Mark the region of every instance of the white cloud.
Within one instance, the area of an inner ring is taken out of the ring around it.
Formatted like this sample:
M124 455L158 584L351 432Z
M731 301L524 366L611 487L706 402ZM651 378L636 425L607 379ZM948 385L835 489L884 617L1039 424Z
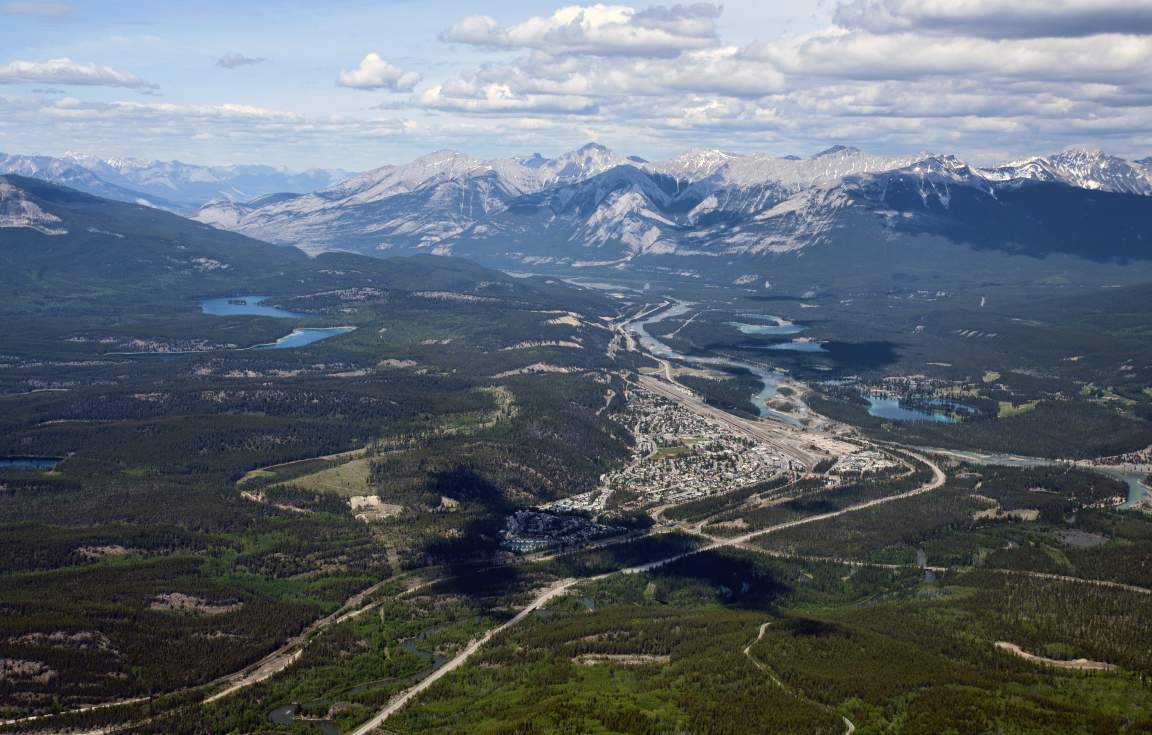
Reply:
M571 53L606 55L673 56L685 50L704 48L716 44L716 20L720 13L720 7L705 3L690 5L658 6L639 11L631 7L619 5L564 6L549 16L534 17L510 26L501 26L488 16L469 16L454 24L441 35L443 41L496 48L542 50L552 54Z
M236 103L190 105L165 102L137 102L133 101L91 102L72 97L56 98L20 96L0 98L0 135L22 130L25 138L42 141L38 147L52 148L62 140L108 150L124 150L125 144L124 129L132 129L131 146L169 145L193 139L221 141L241 152L264 146L271 148L343 145L349 140L364 141L409 134L414 130L414 122L402 118L379 116L368 119L339 116L311 116L289 111Z
M524 94L515 91L506 84L480 83L473 80L458 80L429 88L420 96L420 103L424 108L436 110L496 114L523 113L548 114L583 115L596 113L599 109L595 101L585 97L548 94Z
M240 53L231 52L225 54L217 59L216 65L228 69L234 69L243 66L258 64L268 60L262 57L248 57Z
M922 148L990 139L1003 148L1047 142L1057 148L1076 120L1102 135L1133 135L1152 118L1152 85L1144 71L1152 66L1152 37L1135 32L1146 0L1022 0L1012 4L990 0L861 0L837 8L837 23L811 33L737 47L724 45L716 33L717 6L705 5L639 9L615 5L572 6L505 26L483 15L462 19L442 35L442 40L502 50L524 50L522 57L500 64L487 64L431 87L412 102L427 109L472 116L504 115L511 119L628 130L634 135L691 140L692 133L710 135L709 145L755 132L767 138L822 141L843 137L857 143ZM1133 22L1126 33L1078 32L1074 26L1092 7L1102 11L1084 28L1109 29L1126 7Z
M72 6L62 2L7 2L0 5L0 14L12 16L64 17L72 13Z
M939 37L910 33L878 34L832 29L780 42L761 44L749 50L746 56L768 62L786 74L800 76L820 76L844 79L912 79L933 76L955 77L981 75L989 79L1015 77L1037 80L1093 81L1098 82L1143 78L1152 66L1152 36L1112 35L1026 39L990 39L962 36Z
M835 14L836 22L845 27L880 33L915 31L921 32L957 34L993 38L1079 37L1107 33L1152 34L1152 3L1145 0L856 0L839 6Z
M404 72L384 60L376 52L365 55L357 69L341 71L337 82L339 86L363 90L385 90L397 92L411 92L421 78L419 74L412 72Z
M152 85L122 71L68 61L0 65L0 84L28 83L29 97L0 103L0 138L25 141L81 140L123 150L123 129L132 126L133 144L196 148L192 140L212 141L213 150L236 151L250 159L256 151L303 150L315 161L326 151L378 151L390 146L402 158L408 145L513 151L550 148L597 136L645 154L697 146L738 148L774 146L781 153L820 149L835 141L885 151L1040 151L1090 143L1142 157L1152 152L1152 31L1145 19L1152 13L1152 0L860 0L835 7L834 21L803 35L774 37L776 29L763 25L761 41L737 47L720 37L718 5L635 6L586 2L497 20L480 14L459 20L441 35L444 41L467 45L421 67L438 71L425 85L416 72L398 68L374 52L337 76L340 87L418 93L381 95L375 108L358 108L346 117L304 115L246 105L165 105L156 101L100 103L53 97L43 90L75 84L104 84L148 91ZM216 61L229 69L256 61L236 52ZM476 64L477 49L497 52Z
M73 62L65 57L42 62L35 62L16 60L0 66L0 84L22 84L26 83L122 87L144 90L156 89L157 85L139 78L133 74L97 64Z

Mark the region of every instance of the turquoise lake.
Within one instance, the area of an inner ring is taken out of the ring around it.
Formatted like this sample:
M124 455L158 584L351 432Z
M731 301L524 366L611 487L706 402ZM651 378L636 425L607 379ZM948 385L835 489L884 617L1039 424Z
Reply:
M269 297L265 296L248 295L232 297L207 299L201 301L201 308L203 313L216 316L252 315L279 318L305 318L312 315L285 310L272 306L264 306L260 304Z
M248 349L286 349L302 347L339 335L353 331L357 328L353 326L341 326L339 327L313 328L303 328L295 329L287 335L276 340L275 342L255 345Z

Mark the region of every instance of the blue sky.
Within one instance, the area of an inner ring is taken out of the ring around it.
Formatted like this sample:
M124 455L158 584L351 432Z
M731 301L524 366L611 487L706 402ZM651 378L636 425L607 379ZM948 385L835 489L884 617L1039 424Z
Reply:
M581 5L506 0L354 2L239 1L186 3L0 0L0 151L59 155L65 151L210 163L250 162L363 169L448 147L483 156L559 152L593 139L623 151L655 159L695 147L805 154L836 142L881 152L952 151L981 163L1072 146L1098 147L1131 158L1152 155L1152 3L1143 0L868 0L816 2L748 1L726 3Z

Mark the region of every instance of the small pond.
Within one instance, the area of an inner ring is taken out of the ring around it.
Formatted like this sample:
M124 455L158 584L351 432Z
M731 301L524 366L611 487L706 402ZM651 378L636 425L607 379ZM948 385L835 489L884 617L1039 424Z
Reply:
M898 398L885 395L875 395L869 394L862 397L869 402L868 414L875 417L899 421L926 421L938 423L958 423L959 419L947 412L907 407L901 404Z

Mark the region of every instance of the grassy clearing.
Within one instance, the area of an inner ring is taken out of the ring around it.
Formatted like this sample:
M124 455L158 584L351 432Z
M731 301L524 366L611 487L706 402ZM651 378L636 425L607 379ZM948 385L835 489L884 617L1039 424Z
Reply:
M656 460L667 460L682 456L691 452L691 448L683 445L676 445L678 446L661 447L657 449L653 457Z
M291 485L307 491L337 495L344 497L370 494L371 490L369 481L371 472L371 460L366 458L352 460L291 481Z
M1009 401L1002 401L998 402L998 417L1002 418L1020 415L1034 410L1040 401L1034 400L1017 405Z

